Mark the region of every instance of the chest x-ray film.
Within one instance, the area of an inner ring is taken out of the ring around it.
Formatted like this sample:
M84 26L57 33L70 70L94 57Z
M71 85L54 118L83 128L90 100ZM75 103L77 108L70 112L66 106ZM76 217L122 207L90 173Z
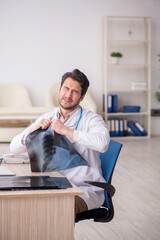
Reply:
M26 141L26 146L28 153L30 161L31 169L32 172L48 172L59 171L79 166L83 166L88 165L85 159L81 157L81 156L74 148L72 144L65 136L61 135L58 134L53 131L49 128L45 130L39 129L33 132L27 136Z

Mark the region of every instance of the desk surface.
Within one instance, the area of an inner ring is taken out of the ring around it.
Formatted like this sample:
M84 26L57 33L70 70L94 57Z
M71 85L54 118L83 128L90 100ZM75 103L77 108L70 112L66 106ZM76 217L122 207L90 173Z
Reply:
M0 198L15 197L28 197L49 196L54 196L73 195L80 195L84 194L82 190L76 186L77 185L72 184L73 188L64 189L60 189L56 190L57 189L51 190L33 190L27 191L29 190L19 191L0 191ZM62 177L62 175L60 173L56 172L47 172L43 173L37 172L31 172L30 168L30 164L2 164L5 166L9 169L16 174L16 176L30 176L44 175L48 175L52 177Z

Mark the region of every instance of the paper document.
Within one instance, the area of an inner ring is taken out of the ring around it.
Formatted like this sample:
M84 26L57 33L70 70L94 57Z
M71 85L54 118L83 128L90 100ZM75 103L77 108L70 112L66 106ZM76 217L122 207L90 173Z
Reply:
M1 165L0 168L0 176L12 176L16 174L14 173L9 169L6 167Z

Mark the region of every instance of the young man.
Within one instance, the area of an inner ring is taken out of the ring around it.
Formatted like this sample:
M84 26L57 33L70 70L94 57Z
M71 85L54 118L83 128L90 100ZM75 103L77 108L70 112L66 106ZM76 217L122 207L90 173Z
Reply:
M61 171L62 175L66 176L69 180L78 186L84 191L84 195L76 197L75 206L75 214L91 209L100 207L104 201L104 190L100 188L86 184L85 181L105 181L102 176L100 164L99 154L106 151L109 143L109 133L106 125L101 116L80 107L80 103L84 98L88 88L89 82L86 76L77 69L70 72L65 73L62 77L61 85L59 91L59 103L60 107L53 112L44 114L39 118L33 124L18 135L14 137L10 145L10 149L12 153L18 154L26 152L25 139L28 134L39 128L46 129L50 124L52 130L59 134L64 135L69 139L75 149L87 162L89 166L81 166L68 169Z

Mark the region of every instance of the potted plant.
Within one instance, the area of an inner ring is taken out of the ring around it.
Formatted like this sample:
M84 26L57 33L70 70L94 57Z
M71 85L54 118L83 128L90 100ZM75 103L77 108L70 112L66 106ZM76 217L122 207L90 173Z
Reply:
M118 64L119 63L119 59L123 56L123 54L119 52L113 52L109 55L111 56L112 64Z

